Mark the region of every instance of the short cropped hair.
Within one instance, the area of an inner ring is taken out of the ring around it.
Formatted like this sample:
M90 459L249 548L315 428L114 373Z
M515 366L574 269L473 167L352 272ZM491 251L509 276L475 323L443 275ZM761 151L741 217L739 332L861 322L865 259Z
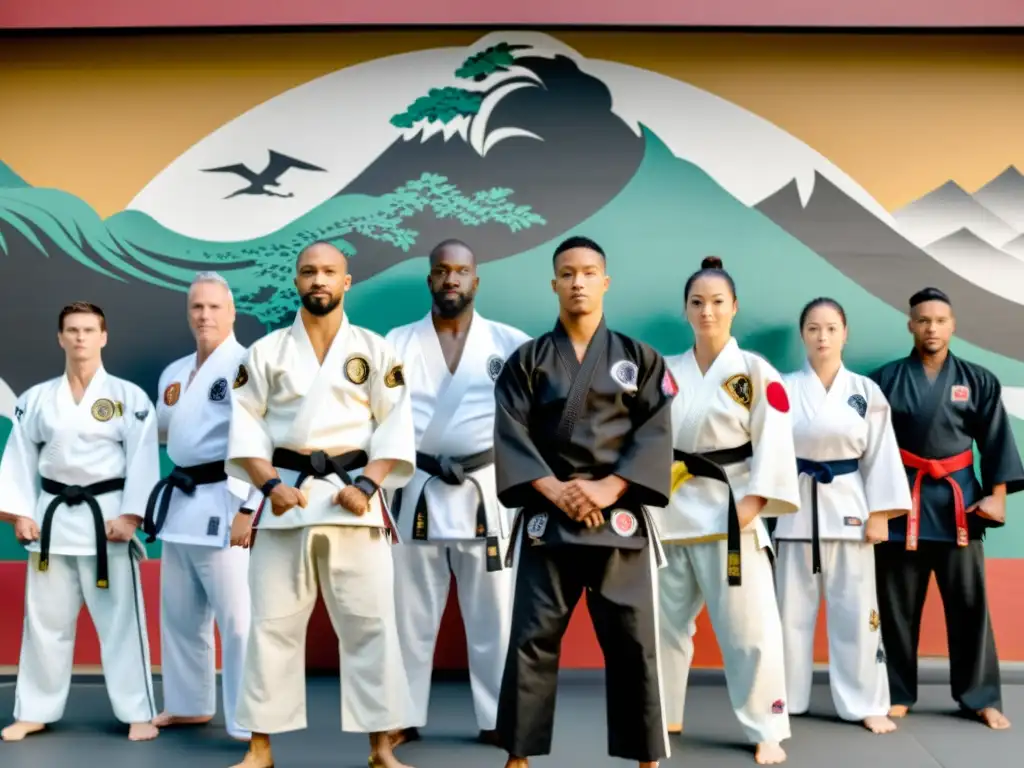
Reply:
M100 329L105 332L107 329L106 319L103 310L98 306L94 304L86 302L73 302L62 309L59 315L58 322L58 330L63 332L64 326L64 321L67 316L74 314L91 314L100 318Z
M560 254L566 251L577 248L585 248L594 251L600 255L603 263L606 263L606 254L602 247L595 241L585 236L578 235L570 237L562 242L556 249L554 253L552 263L554 264Z
M952 306L951 300L945 292L933 287L926 287L913 295L908 302L911 309L919 304L929 301L940 301Z
M197 285L205 283L216 284L222 286L226 291L233 305L234 297L230 286L227 280L223 276L216 272L212 271L205 271L197 273L190 286L189 291L191 295L191 289Z

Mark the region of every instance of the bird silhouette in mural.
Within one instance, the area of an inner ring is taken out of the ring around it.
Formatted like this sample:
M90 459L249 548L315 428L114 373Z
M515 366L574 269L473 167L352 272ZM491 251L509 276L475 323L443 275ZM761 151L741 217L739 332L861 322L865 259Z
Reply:
M236 164L201 170L205 172L234 173L249 182L249 186L238 190L228 195L223 199L229 199L239 195L261 195L284 198L295 197L293 192L284 193L276 192L266 187L280 187L280 178L289 170L293 168L303 170L325 172L325 169L274 151L270 149L268 165L261 172L257 173L244 164Z

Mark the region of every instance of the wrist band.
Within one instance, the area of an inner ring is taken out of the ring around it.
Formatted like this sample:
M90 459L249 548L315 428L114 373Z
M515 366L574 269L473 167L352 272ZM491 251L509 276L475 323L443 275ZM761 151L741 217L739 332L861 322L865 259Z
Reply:
M354 481L352 485L364 493L368 498L373 496L379 489L379 485L370 478L364 476L360 476Z
M275 477L267 481L261 488L261 492L264 497L268 497L276 486L282 483L280 478Z

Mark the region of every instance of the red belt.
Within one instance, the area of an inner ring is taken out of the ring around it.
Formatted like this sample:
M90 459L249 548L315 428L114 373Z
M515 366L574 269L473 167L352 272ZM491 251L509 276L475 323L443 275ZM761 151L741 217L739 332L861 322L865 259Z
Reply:
M927 475L936 480L946 479L953 488L958 547L966 547L969 541L967 517L962 488L950 475L955 472L972 466L974 461L973 451L969 449L960 454L942 459L924 459L901 448L900 453L904 466L917 470L912 489L912 507L907 521L906 550L917 550L920 524L920 497L923 478Z

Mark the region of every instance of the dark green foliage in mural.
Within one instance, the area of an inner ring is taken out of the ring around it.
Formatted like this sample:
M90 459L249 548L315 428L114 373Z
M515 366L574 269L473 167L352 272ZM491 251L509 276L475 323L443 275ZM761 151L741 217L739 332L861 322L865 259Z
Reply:
M514 51L529 49L528 45L513 45L505 42L501 42L467 58L463 64L455 73L457 77L479 81L496 72L507 71L515 63Z
M450 219L471 227L495 222L514 232L547 222L542 215L513 200L513 189L498 187L466 193L441 174L425 173L383 196L343 195L330 199L277 232L245 242L219 243L198 241L167 230L147 215L128 210L103 221L86 203L69 194L56 190L30 188L0 188L0 253L8 253L1 229L5 225L23 236L41 255L61 252L113 280L136 279L173 290L185 291L198 268L212 268L223 272L234 290L238 311L254 316L269 329L281 323L297 307L293 284L295 253L313 240L331 241L352 258L360 254L350 238L354 235L389 244L404 255L418 244L419 233L406 224L416 214L429 213L439 220Z
M419 97L402 112L393 116L389 122L396 127L404 129L411 128L419 121L438 122L446 124L458 117L472 117L476 115L484 98L496 88L515 79L533 83L533 78L507 78L486 91L475 91L453 87L435 88L430 90L426 96ZM525 45L513 45L502 42L467 58L455 72L456 77L482 82L495 73L509 71L516 61L513 52L531 48Z

